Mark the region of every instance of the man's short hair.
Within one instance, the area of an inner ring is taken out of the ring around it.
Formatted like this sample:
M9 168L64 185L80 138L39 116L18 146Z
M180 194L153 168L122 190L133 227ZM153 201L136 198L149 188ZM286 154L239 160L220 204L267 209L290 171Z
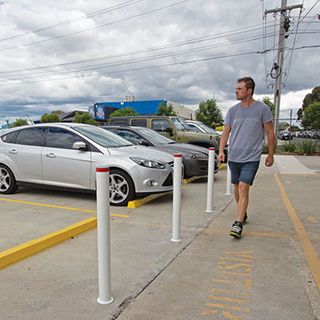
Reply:
M240 82L244 82L247 89L252 89L252 94L254 93L255 85L255 84L254 80L250 77L242 77L237 80L238 84Z

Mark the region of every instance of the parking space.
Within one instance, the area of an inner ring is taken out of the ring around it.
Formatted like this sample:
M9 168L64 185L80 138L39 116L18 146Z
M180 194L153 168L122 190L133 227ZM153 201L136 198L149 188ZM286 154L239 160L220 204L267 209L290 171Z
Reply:
M124 319L223 319L223 314L244 319L268 319L273 318L297 320L303 319L312 320L318 307L319 288L308 262L308 251L303 251L301 243L309 237L316 253L310 256L315 266L319 266L318 211L315 194L319 186L319 175L291 175L279 174L280 182L306 232L303 237L296 232L275 179L278 168L265 168L261 166L252 192L248 223L245 228L243 239L237 241L228 236L229 227L234 217L235 206L230 196L226 196L226 170L221 170L215 177L215 213L206 214L206 178L198 179L182 186L182 226L181 231L182 243L171 243L172 193L167 194L135 209L126 207L111 207L112 294L115 301L109 306L97 305L97 237L95 228L1 270L0 278L2 289L0 317L7 319L33 320L38 319ZM35 217L49 215L36 226L51 222L62 228L95 216L95 195L32 190L28 189L9 197L17 202L0 201L2 222L9 213L1 208L17 210L31 218L36 209ZM14 213L12 225L19 222L19 213ZM303 196L304 188L310 189L310 196ZM30 227L23 236L32 236ZM57 230L46 225L48 232ZM17 297L19 301L13 301L11 297Z
M64 237L59 236L56 242L50 241L50 246L69 238L75 234L83 232L95 227L95 225L89 218L96 217L96 199L95 194L79 193L36 189L23 187L15 195L8 195L0 197L1 208L0 215L3 222L0 226L1 240L0 251L3 252L17 248L20 250L20 246L24 244L23 248L34 245L34 241L47 241L47 237L52 237L53 232L55 237L57 232L61 234L65 233ZM172 192L150 196L144 199L138 199L129 203L128 207L119 207L111 206L111 220L123 220L135 216L135 223L145 224L146 227L158 226L162 225L170 229L172 210ZM183 184L183 193L182 198L191 196L199 185L206 185L206 178L200 178L187 181ZM200 219L195 221L191 219L187 226L191 228L205 222ZM206 194L201 194L202 202L204 207ZM221 175L218 175L215 180L222 182ZM74 227L77 231L80 223L80 227L79 231L75 232ZM31 255L34 250L29 250ZM140 223L138 217L142 217ZM46 246L44 243L43 247L45 250ZM73 230L70 234L70 228Z

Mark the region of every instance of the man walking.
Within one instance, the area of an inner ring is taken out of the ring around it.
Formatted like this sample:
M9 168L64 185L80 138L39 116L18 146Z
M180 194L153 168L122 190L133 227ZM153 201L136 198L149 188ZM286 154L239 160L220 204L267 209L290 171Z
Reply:
M236 97L240 102L228 110L225 120L224 126L224 130L221 136L218 159L223 163L225 159L224 148L228 141L230 135L229 145L228 162L231 173L231 182L234 187L234 197L237 203L237 215L236 220L233 224L229 235L240 239L243 228L243 224L247 221L247 210L249 199L249 190L253 182L258 169L263 146L264 136L265 131L268 143L268 154L264 164L268 167L272 166L274 161L275 138L272 121L272 115L268 106L259 101L254 100L253 97L255 86L254 80L250 77L244 77L237 80L236 90L235 88Z

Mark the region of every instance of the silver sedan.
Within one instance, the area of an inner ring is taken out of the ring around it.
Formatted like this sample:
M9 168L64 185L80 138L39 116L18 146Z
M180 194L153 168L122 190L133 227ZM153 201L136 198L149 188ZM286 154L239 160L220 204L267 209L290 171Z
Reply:
M74 123L52 123L19 127L0 134L0 194L14 193L20 185L31 184L39 187L46 186L58 188L63 188L87 190L95 190L96 183L95 178L95 172L96 164L107 164L110 168L110 204L115 205L125 205L139 194L164 192L172 190L173 156L160 151L152 150L142 146L136 146L115 134L94 126Z

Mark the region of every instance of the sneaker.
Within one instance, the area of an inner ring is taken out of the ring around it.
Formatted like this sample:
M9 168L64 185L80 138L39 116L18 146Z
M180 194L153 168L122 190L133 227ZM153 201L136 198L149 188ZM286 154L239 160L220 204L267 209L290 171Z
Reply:
M230 236L232 236L236 238L240 239L243 227L243 224L239 221L235 221L232 226L232 228L230 232Z
M242 223L242 224L246 224L246 222L248 218L247 213L247 212L246 210L244 219Z

